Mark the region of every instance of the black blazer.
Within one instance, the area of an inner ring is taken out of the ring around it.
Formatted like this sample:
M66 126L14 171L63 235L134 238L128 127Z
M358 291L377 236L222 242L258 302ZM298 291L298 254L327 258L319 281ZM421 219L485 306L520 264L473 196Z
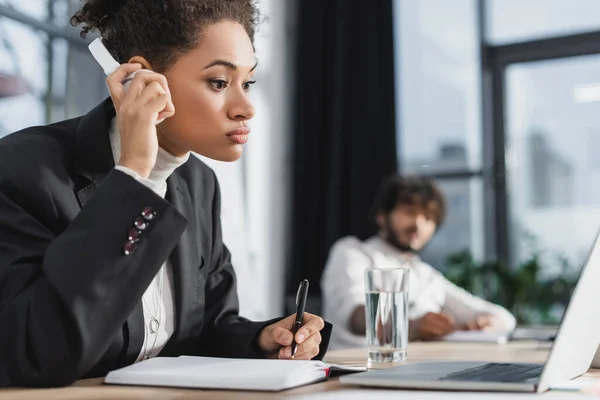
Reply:
M0 139L0 386L62 386L81 378L102 376L111 370L133 363L140 352L144 336L141 297L167 257L172 261L175 283L176 329L160 356L195 355L234 357L263 357L256 344L256 338L261 329L275 321L251 322L239 316L235 274L221 234L219 185L213 171L195 157L176 170L168 181L166 200L124 173L115 170L108 132L115 110L109 98L85 116L47 126L29 128ZM131 254L125 255L124 246L135 221L147 206L156 213ZM324 328L320 359L326 350L331 326Z

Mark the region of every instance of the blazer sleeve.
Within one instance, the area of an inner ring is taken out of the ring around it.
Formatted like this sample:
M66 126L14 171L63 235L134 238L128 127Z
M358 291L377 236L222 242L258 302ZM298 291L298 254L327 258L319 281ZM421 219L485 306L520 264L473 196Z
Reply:
M0 327L0 386L60 386L69 384L86 374L103 355L115 334L120 330L159 268L175 246L186 225L186 220L165 200L126 174L115 170L109 173L91 198L65 229L56 232L56 221L64 217L56 206L55 198L69 192L64 183L49 176L31 161L28 168L9 158L4 150L0 156ZM135 220L148 205L157 213L131 255L124 255L124 245ZM18 163L22 170L12 171Z
M215 191L213 201L213 256L210 263L210 268L206 288L206 298L205 321L206 327L200 341L200 353L204 355L237 358L264 358L265 354L260 349L257 344L258 336L263 328L282 319L279 318L263 322L254 322L240 316L235 273L231 263L231 255L222 240L222 232L220 218L220 189L215 176ZM327 349L332 326L327 323L325 327L321 332L323 339L321 343L321 351L315 359L322 359Z

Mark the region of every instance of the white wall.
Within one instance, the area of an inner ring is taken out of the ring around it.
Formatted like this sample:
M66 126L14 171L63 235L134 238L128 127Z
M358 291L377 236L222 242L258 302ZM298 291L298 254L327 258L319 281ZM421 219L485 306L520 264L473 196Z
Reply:
M238 288L241 315L254 319L265 319L280 316L283 311L285 266L289 221L288 212L290 181L290 108L292 91L293 73L289 55L294 51L292 38L294 18L292 2L276 0L261 0L261 11L268 19L259 26L255 42L259 64L256 75L257 84L252 88L252 95L257 111L256 117L250 123L252 131L242 159L234 163L222 163L204 159L214 169L220 181L222 193L222 216L224 240L231 252L233 263L238 279Z

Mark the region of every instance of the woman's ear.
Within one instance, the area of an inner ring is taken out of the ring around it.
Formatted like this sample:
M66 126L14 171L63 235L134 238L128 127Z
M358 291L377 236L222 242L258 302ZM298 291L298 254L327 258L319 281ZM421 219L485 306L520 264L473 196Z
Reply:
M142 69L153 71L153 69L149 61L143 57L141 56L135 56L131 58L130 57L129 63L138 63L142 65Z

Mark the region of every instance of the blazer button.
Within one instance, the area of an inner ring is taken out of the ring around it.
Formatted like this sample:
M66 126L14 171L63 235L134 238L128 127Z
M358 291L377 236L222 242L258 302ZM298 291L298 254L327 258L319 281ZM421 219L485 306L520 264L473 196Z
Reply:
M143 233L139 230L135 229L131 229L128 236L128 240L131 242L137 242L139 241L142 234Z
M142 231L146 230L149 226L151 224L141 217L137 217L134 223L134 224L137 229L141 231Z
M124 254L128 256L134 252L137 246L134 242L127 242L124 246Z
M156 215L156 212L154 212L153 208L148 206L143 209L142 214L141 214L144 219L148 221L153 220Z

